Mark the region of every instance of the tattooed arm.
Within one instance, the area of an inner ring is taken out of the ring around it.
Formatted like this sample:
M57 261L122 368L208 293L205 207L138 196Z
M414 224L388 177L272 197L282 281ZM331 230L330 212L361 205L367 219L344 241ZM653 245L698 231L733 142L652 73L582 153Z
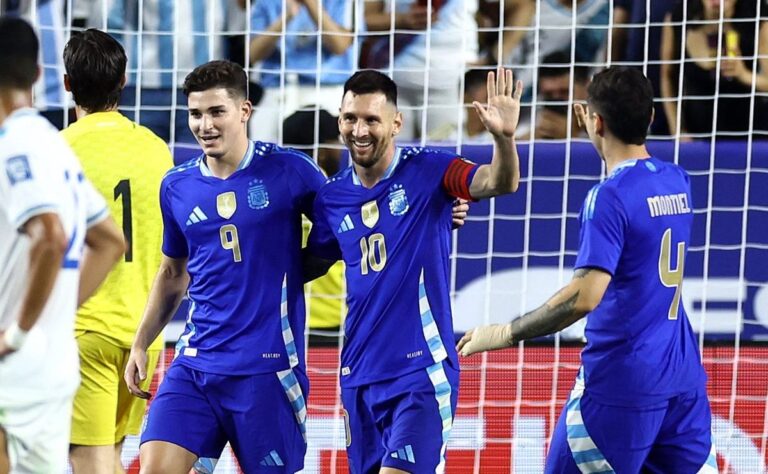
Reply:
M579 268L575 273L570 283L555 294L542 306L524 315L508 324L497 324L479 327L466 333L458 343L457 349L462 355L467 356L477 352L499 349L511 346L522 340L548 335L566 328L593 310L600 302L611 280L611 275L603 270L591 268Z

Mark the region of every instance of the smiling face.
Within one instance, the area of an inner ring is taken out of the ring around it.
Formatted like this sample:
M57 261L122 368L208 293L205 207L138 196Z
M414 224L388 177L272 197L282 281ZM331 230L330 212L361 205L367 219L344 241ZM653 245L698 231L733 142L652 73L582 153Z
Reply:
M339 131L355 165L364 168L373 168L378 164L384 170L394 155L394 138L399 132L402 126L402 117L394 104L388 102L384 93L377 93L358 94L348 91L343 98L339 119Z
M190 92L188 96L189 126L206 156L217 159L224 157L234 148L247 138L245 125L251 113L251 105L248 100L231 96L226 88L214 88L202 91Z

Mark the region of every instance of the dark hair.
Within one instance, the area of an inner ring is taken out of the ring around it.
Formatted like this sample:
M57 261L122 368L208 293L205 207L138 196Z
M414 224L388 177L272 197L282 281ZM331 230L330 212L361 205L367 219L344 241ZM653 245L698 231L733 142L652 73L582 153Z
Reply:
M64 64L75 103L89 112L97 112L107 110L117 105L120 98L122 82L125 75L127 59L122 45L110 35L95 29L88 29L81 33L73 34L65 47L63 55Z
M485 87L487 83L488 70L482 69L470 69L465 72L464 78L464 91L466 92L479 87Z
M301 147L312 147L315 143L315 130L317 127L318 133L318 144L325 143L331 141L337 141L339 134L338 119L326 110L322 108L318 110L317 121L315 110L298 110L283 121L283 142L287 145Z
M545 56L542 60L541 64L538 69L538 79L557 77L570 74L570 67L572 62L569 54L564 51L555 51ZM578 65L574 65L573 70L574 82L581 83L588 82L590 71L588 67Z
M186 76L183 86L183 92L187 97L192 92L200 92L218 88L224 88L232 98L245 99L248 97L248 81L247 76L243 68L236 63L228 60L214 60L198 66Z
M588 102L591 108L602 116L608 130L623 142L627 144L641 145L645 143L652 116L653 106L653 90L650 82L639 69L628 67L611 67L600 72L594 76L588 87Z
M32 87L38 76L38 61L39 44L38 39L31 25L24 20L17 17L3 16L0 20L0 87L18 89L28 89Z
M375 70L362 70L355 73L345 82L343 91L344 95L349 91L357 95L376 93L383 93L388 101L393 105L397 105L397 87L395 83L391 78L384 74Z

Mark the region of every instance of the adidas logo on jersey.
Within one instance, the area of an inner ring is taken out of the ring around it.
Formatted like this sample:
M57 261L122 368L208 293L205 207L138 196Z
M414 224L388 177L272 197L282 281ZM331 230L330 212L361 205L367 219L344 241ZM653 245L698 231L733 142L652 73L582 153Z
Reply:
M354 225L349 215L347 214L342 221L337 231L338 234L349 231L354 229Z
M276 451L272 450L260 463L261 466L285 466L282 460Z
M191 225L208 219L204 212L197 205L190 214L186 222L186 227Z
M395 452L391 453L392 458L401 460L416 464L415 463L415 457L411 445L407 445L403 448L399 449Z

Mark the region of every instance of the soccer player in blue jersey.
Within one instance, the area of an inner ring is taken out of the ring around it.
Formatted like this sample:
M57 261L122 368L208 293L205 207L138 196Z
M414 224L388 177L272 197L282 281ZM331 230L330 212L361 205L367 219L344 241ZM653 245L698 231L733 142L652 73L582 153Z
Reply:
M581 354L582 364L569 399L554 430L546 467L547 473L612 472L717 473L717 464L711 438L711 414L705 386L706 380L695 338L680 297L686 250L689 246L693 217L689 176L678 166L650 156L644 143L653 114L653 91L650 83L637 69L613 67L595 75L588 88L587 106L574 105L576 119L584 127L606 166L608 177L589 192L582 208L580 244L573 279L541 307L507 324L488 325L471 330L459 341L458 348L462 355L512 346L523 340L557 332L589 314L586 329L587 344Z
M184 91L188 98L189 124L204 154L169 171L161 183L160 203L164 225L162 249L164 256L133 345L125 378L133 394L149 397L136 383L146 377L147 349L171 318L185 292L190 302L186 328L177 345L177 353L150 408L140 450L142 473L188 473L197 459L216 459L229 441L244 472L295 472L302 469L306 450L306 398L308 383L304 363L304 305L301 248L302 229L301 214L312 216L312 202L325 177L307 155L247 138L246 125L252 109L246 95L247 79L242 67L228 61L213 61L197 67L185 80Z
M488 73L488 104L473 104L484 124L494 137L495 147L491 165L477 166L450 152L414 147L396 147L394 140L404 123L397 107L397 88L392 79L376 71L359 71L345 83L339 121L340 131L354 165L333 177L318 193L315 203L315 225L310 236L309 253L327 261L343 259L346 265L349 312L345 322L345 339L341 359L342 398L349 429L347 452L352 473L443 472L445 464L445 452L458 397L459 366L454 344L449 292L450 214L454 198L479 199L516 191L519 183L519 162L513 137L518 122L522 85L519 80L514 88L511 70Z

